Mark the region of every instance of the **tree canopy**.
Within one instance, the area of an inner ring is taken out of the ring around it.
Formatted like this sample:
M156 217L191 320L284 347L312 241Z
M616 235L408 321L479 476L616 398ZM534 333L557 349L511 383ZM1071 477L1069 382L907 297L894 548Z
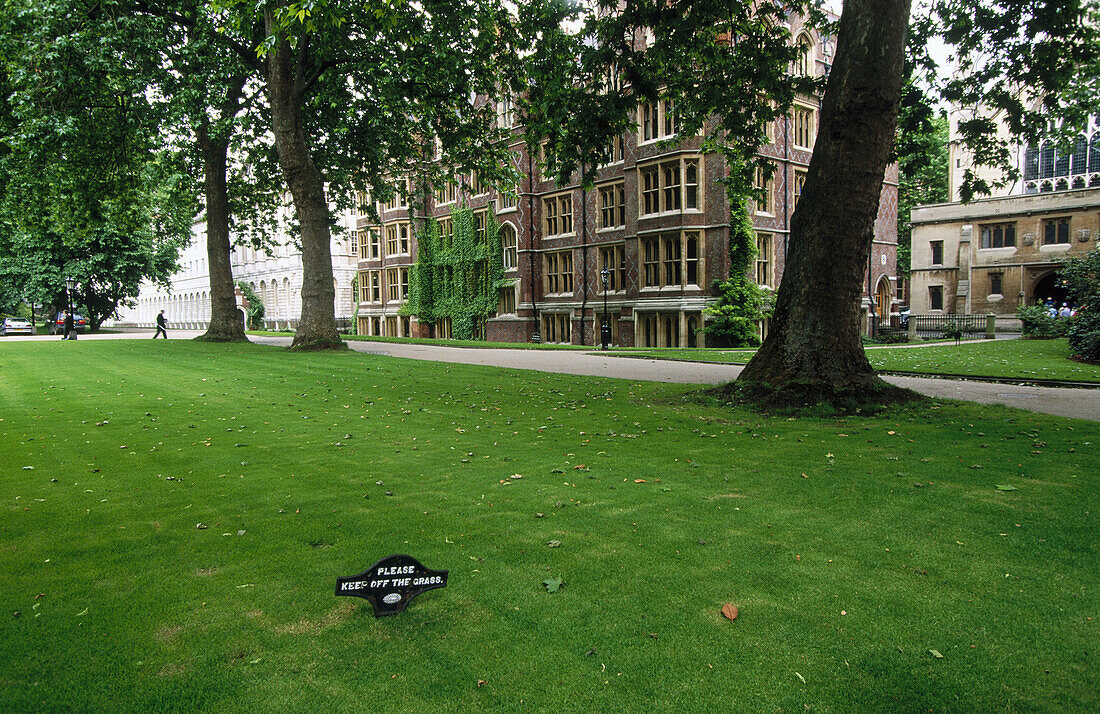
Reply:
M188 180L178 149L161 136L156 97L148 95L146 79L159 70L159 58L133 49L148 46L157 29L101 6L95 16L64 12L65 4L12 2L0 13L0 41L6 85L0 173L0 275L19 288L27 300L62 306L65 277L75 277L78 287L76 299L95 326L136 295L144 279L166 283L175 267L177 249L189 238L195 188Z

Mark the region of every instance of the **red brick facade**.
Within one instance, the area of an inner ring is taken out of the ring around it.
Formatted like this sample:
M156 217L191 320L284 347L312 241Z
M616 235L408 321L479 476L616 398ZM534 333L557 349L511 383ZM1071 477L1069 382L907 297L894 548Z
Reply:
M613 344L624 346L702 346L703 308L713 300L713 285L728 275L729 206L721 180L727 170L722 156L700 153L701 137L687 137L671 148L656 140L644 141L640 130L623 136L623 159L599 169L595 189L583 193L576 182L564 187L542 177L522 142L518 140L511 146L521 178L514 207L503 208L495 190L481 195L460 195L455 203L428 206L429 215L445 218L460 202L475 210L494 210L497 221L514 229L518 240L518 264L505 274L517 283L515 312L488 318L483 337L500 342L567 341L573 344L598 345L605 301L599 270L600 247L622 246L623 289L608 291L607 314L613 325ZM816 129L818 102L799 103L813 122L803 122L800 135L791 114L772 127L772 143L761 152L776 166L770 185L770 206L757 206L752 219L765 252L758 261L757 276L774 289L782 278L789 226L797 198L796 179L808 166L811 150L797 145L808 125ZM889 290L888 309L895 309L897 169L891 166L884 180L864 300L866 309L876 289ZM389 299L386 267L411 265L416 255L416 237L410 237L410 252L388 257L383 234L381 258L360 260L360 284L366 271L382 270L381 301L360 300L360 333L405 334L401 319L393 320L399 306ZM546 255L564 251L572 254L572 292L547 294ZM619 183L625 190L625 225L601 229L600 189ZM556 235L546 235L545 199L563 194L571 196L572 230ZM413 317L406 330L414 336L445 336L446 327L420 326ZM383 230L397 221L409 221L407 207L382 212ZM659 188L648 192L650 201L658 201L661 209L646 211L646 173ZM677 183L665 193L665 171L678 166ZM692 202L689 182L691 167L697 167L697 191ZM823 70L827 62L818 53L818 66Z

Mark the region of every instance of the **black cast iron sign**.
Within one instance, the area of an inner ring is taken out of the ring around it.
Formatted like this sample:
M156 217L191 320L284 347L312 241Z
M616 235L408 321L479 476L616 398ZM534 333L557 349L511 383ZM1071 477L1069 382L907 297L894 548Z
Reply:
M364 598L372 604L375 617L400 613L405 610L411 600L425 591L446 587L449 571L427 569L416 559L407 555L397 554L381 559L359 575L337 578L336 596L354 596Z

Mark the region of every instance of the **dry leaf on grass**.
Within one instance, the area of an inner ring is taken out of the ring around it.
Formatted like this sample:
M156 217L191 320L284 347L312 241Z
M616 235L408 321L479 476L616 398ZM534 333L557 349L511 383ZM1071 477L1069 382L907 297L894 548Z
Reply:
M735 620L738 616L738 608L731 603L727 603L722 607L721 612L723 616L730 620Z

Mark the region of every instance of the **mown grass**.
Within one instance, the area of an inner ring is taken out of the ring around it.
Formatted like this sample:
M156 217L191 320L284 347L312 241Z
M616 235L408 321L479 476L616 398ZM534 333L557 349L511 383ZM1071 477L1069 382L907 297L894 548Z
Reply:
M7 711L374 711L564 710L569 711L849 711L1097 710L1098 480L1098 425L999 408L933 401L868 418L791 419L727 410L696 400L685 387L397 360L357 353L295 354L274 347L142 341L0 343L0 534L0 709ZM376 620L363 600L334 597L335 581L397 551L451 572L448 588L424 594L400 616ZM726 601L741 608L733 623L718 614ZM566 581L557 594L541 586L551 576Z
M932 374L939 373L1029 379L1052 379L1100 382L1100 366L1072 360L1068 343L1065 339L1047 340L1018 339L1014 340L997 340L941 345L910 349L888 348L867 350L868 357L877 369Z
M1100 382L1100 366L1072 360L1067 340L1016 340L976 341L919 346L868 347L866 353L872 365L879 370L931 375L957 375L1023 379L1054 379L1074 381ZM659 349L614 353L614 356L637 356L655 359L676 359L737 364L748 363L755 350L685 349Z
M594 349L592 346L572 345L557 343L503 342L493 342L473 340L398 337L355 335L340 334L341 339L348 341L377 342L382 343L410 344L491 349L529 349L552 350L571 350L590 351ZM250 331L246 334L258 336L277 336L284 337L295 335L293 331Z

